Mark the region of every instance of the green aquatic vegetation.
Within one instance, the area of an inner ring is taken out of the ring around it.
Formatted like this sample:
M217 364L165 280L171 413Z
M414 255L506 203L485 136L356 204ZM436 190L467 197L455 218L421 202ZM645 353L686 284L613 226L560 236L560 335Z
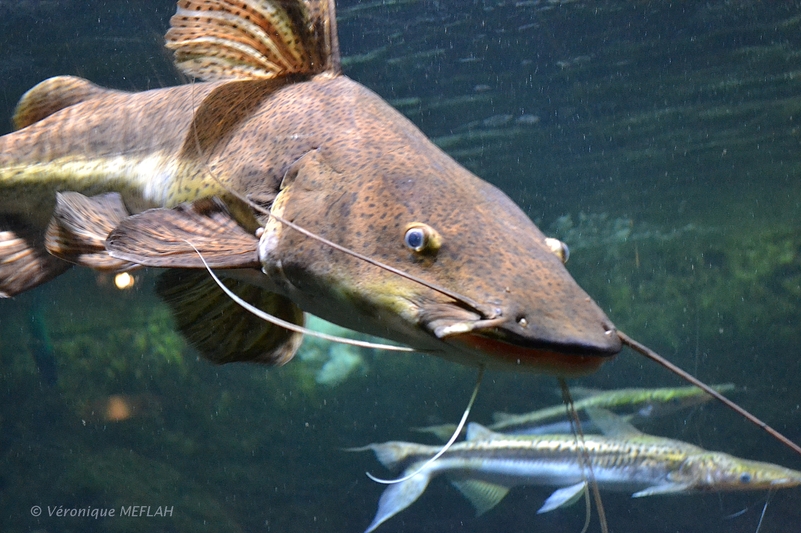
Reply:
M618 324L630 331L642 332L677 350L694 340L715 344L733 336L765 335L777 343L799 343L801 338L796 319L801 313L801 236L790 227L778 224L732 229L702 228L690 225L674 230L662 230L624 218L613 219L605 215L582 215L575 224L570 216L560 218L551 228L551 233L565 241L575 252L568 266L589 293L605 305Z

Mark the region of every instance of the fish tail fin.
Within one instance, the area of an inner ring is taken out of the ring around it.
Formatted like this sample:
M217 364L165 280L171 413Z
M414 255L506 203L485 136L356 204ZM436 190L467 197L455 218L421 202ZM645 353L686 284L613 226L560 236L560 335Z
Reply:
M172 17L169 30L165 36L166 46L174 51L176 65L187 75L207 80L254 79L270 79L291 74L313 75L324 72L339 73L339 56L333 0L304 0L289 2L277 0L179 0L176 14Z
M396 514L405 509L415 502L425 490L430 480L431 476L429 471L425 470L400 483L391 484L383 493L380 498L377 512L372 522L364 532L369 533L373 531L384 522ZM416 467L414 464L410 469Z

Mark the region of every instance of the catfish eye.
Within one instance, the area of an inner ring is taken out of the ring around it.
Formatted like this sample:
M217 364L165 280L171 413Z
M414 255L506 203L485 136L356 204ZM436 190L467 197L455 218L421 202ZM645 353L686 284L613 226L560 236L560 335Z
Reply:
M404 236L404 243L407 248L416 253L425 254L425 253L432 254L436 253L442 245L442 239L438 232L431 227L421 222L414 222L406 225Z
M568 246L563 242L557 239L548 237L544 239L546 246L558 257L559 257L563 264L567 262L570 254Z
M423 249L425 242L425 235L422 229L418 227L414 227L407 230L404 240L407 247L415 251L420 251Z
M742 473L740 477L740 481L743 483L750 483L752 479L752 477L750 473L744 472L746 473Z

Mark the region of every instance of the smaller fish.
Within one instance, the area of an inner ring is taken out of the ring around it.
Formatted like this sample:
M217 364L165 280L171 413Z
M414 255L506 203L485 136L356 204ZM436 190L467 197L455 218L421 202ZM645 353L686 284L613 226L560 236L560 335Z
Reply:
M621 410L629 416L628 421L633 423L655 417L665 416L680 410L704 403L713 398L695 386L671 388L625 388L607 391L598 391L576 388L572 389L573 395L583 397L573 403L577 412L591 407L614 410ZM519 415L494 413L495 423L488 427L494 431L510 434L536 434L536 428L555 419L565 418L565 406L561 404ZM725 393L735 390L733 383L711 385L716 392Z
M633 424L657 417L662 416L709 401L713 398L697 387L689 386L673 388L627 388L605 391L599 391L576 388L571 389L574 396L584 396L573 404L577 412L593 407L613 410L618 414L624 414L627 421ZM539 435L557 433L572 433L566 417L565 405L560 404L522 414L494 413L495 422L488 428L494 431L515 435ZM457 426L450 424L422 427L418 431L432 434L443 440L448 440ZM712 385L713 389L721 393L733 391L736 387L731 383ZM598 432L590 419L587 424L582 420L583 430L587 432Z
M377 514L364 533L371 533L381 524L416 501L434 477L445 474L473 505L479 516L501 502L512 486L535 485L558 487L537 512L542 513L572 504L582 496L586 487L586 475L578 461L579 451L574 435L512 436L496 433L476 423L468 425L467 440L453 445L435 462L423 467L428 459L439 451L439 447L396 441L369 445L352 451L372 450L385 466L392 469L404 467L404 476L422 468L419 473L404 481L390 485L380 497ZM801 473L773 464L742 459L720 452L708 451L686 442L644 434L610 412L589 407L588 413L608 435L584 435L584 452L591 462L594 476L601 490L632 492L632 497L671 494L744 490L771 490L801 485Z

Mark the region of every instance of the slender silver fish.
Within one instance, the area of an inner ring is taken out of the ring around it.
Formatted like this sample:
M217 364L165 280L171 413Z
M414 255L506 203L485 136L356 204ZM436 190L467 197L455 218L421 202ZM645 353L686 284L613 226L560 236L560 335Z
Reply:
M575 502L586 489L586 475L578 461L579 449L573 435L513 436L496 433L474 422L468 426L467 440L453 445L436 462L423 466L428 459L439 451L439 447L396 441L369 445L355 450L372 450L384 465L392 469L404 467L404 476L423 468L409 479L389 486L380 497L377 514L365 533L373 531L381 524L413 503L423 493L431 479L442 474L448 475L453 483L471 502L479 515L491 509L500 502L512 487L522 485L558 486L537 513L544 513ZM611 413L595 411L592 415L598 425L618 435L586 435L583 445L600 489L633 493L632 497L699 492L778 489L801 485L801 472L768 463L745 460L720 452L709 451L685 442L643 434Z
M577 412L592 407L614 410L627 415L627 421L632 422L642 421L653 417L664 416L685 408L707 402L713 398L702 390L694 386L667 388L625 388L606 391L586 391L576 388L570 389L573 396L584 396L573 403ZM494 431L509 434L545 434L544 425L552 421L565 418L565 405L561 404L522 414L494 413L494 423L488 427ZM711 385L713 389L721 393L731 392L736 388L732 383ZM552 428L548 433L558 433ZM565 433L570 433L569 426Z
M625 420L634 424L656 417L668 415L679 410L704 403L713 398L696 386L669 388L625 388L606 391L600 391L577 388L571 388L571 394L582 397L574 402L575 411L580 412L587 408L600 408L613 410L617 415L624 415ZM500 412L494 414L494 423L488 426L491 430L506 434L523 435L538 435L571 432L570 423L567 419L564 403L555 405L522 414L511 414ZM432 434L443 440L448 440L456 429L455 424L443 424L419 428L415 430ZM710 387L721 393L731 392L736 388L733 384L717 384ZM591 420L581 421L584 432L593 433L598 431Z

